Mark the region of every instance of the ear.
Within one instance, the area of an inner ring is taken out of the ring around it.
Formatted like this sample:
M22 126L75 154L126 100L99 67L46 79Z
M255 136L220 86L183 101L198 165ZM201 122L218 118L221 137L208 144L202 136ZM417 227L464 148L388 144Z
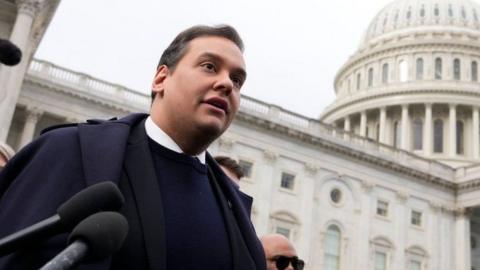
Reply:
M165 65L161 65L157 70L157 72L152 83L152 91L161 97L163 97L164 91L164 83L169 73L169 70L167 66Z

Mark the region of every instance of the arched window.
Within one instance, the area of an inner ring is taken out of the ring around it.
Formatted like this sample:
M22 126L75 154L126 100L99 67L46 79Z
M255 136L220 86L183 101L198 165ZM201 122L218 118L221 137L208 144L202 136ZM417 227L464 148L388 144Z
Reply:
M357 75L356 90L360 90L361 84L361 75L359 72Z
M370 88L373 84L373 68L369 68L368 73L368 85Z
M400 148L401 140L401 123L400 125L399 121L395 121L394 124L394 130L393 134L394 134L393 142L393 146L398 148L399 146Z
M388 76L389 71L389 67L387 63L385 63L384 65L383 63L382 70L382 83L386 84L387 82L388 84L388 80L389 74Z
M456 148L457 154L461 154L460 155L464 154L464 125L462 121L457 121L456 124Z
M406 250L405 258L407 262L407 269L410 270L421 270L426 268L422 267L427 263L426 260L427 259L426 252L422 247L416 246L412 246Z
M399 78L400 82L406 82L408 78L408 65L406 61L402 60L399 63Z
M412 128L413 134L413 149L416 150L422 150L423 148L423 124L422 120L418 119L415 119L413 122Z
M478 16L476 10L477 9L473 9L473 15L475 22L478 22Z
M460 75L461 77L460 72L461 74L460 60L458 59L454 59L454 79L456 80L460 80Z
M420 11L420 17L424 17L425 15L425 7L423 4Z
M340 264L340 253L341 233L339 229L336 225L330 225L327 230L325 237L324 244L324 251L325 249L324 258L324 265L323 269L328 270L339 270Z
M373 255L374 255L373 260L374 270L385 270L389 269L392 265L391 260L391 255L393 247L392 243L387 239L383 237L378 237L372 240L374 241L372 241Z
M449 4L448 13L449 17L453 17L453 11L452 6L453 5Z
M434 13L435 16L439 16L439 9L438 4L435 4Z
M290 239L290 240L294 239L294 236L296 232L298 226L298 222L296 217L289 213L284 211L280 211L273 214L270 221L271 223L271 232L281 234Z
M443 121L439 119L436 119L434 123L434 152L437 153L442 153L443 151Z
M440 58L436 58L435 61L435 79L442 79L442 59Z
M406 15L407 20L409 20L411 17L411 7L409 7L407 12Z
M462 5L461 12L461 14L463 19L466 19L466 14L465 9Z
M471 66L471 77L472 81L478 81L478 65L476 61L472 61Z
M375 136L376 141L379 141L380 137L380 126L377 122L376 127L376 138Z
M422 58L418 58L416 61L416 79L418 80L422 80L423 78L423 60Z

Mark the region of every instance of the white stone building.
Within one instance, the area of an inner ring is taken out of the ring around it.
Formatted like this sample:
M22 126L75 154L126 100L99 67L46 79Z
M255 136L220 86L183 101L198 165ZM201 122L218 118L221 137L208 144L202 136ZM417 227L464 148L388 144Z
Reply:
M336 101L322 112L320 119L310 119L279 107L244 96L238 116L231 127L210 149L211 153L228 155L240 161L248 175L241 183L241 188L255 198L252 219L258 233L278 232L287 235L296 245L300 256L306 260L308 270L326 269L347 270L418 270L461 270L480 269L480 209L480 126L479 120L480 90L478 67L480 60L480 5L468 0L396 0L381 10L368 27L358 50L339 71L335 79ZM33 60L24 79L11 125L1 127L9 130L7 143L16 150L37 135L41 129L52 124L96 118L107 118L137 111L148 111L150 97L126 88L40 60Z

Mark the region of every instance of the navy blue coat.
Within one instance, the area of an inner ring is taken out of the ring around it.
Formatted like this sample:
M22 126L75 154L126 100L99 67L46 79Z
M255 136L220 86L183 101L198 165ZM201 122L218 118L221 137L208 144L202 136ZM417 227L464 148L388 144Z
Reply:
M20 151L7 165L0 174L0 238L56 214L57 207L76 193L88 186L103 181L111 181L119 185L126 198L126 202L122 212L129 222L130 230L122 249L116 254L101 261L83 265L78 269L165 269L165 244L163 216L160 193L146 135L143 128L133 128L148 116L144 114L133 114L121 119L109 121L87 121L87 123L67 126L48 131ZM216 179L216 187L225 198L219 202L225 219L233 256L233 269L237 270L266 269L264 253L249 218L252 199L234 187L210 155L207 153L207 164ZM67 233L50 238L43 242L34 244L10 255L0 258L0 269L32 269L42 265L66 247Z

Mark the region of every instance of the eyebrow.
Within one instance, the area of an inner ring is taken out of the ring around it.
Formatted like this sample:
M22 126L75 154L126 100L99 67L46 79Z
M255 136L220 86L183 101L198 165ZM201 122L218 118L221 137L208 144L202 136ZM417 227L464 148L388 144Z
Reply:
M220 62L223 63L225 62L223 58L216 54L208 52L205 52L199 56L199 59L210 59L216 62ZM235 67L237 68L234 68L233 72L241 76L242 76L244 81L246 80L247 74L245 70L244 69L240 67Z

